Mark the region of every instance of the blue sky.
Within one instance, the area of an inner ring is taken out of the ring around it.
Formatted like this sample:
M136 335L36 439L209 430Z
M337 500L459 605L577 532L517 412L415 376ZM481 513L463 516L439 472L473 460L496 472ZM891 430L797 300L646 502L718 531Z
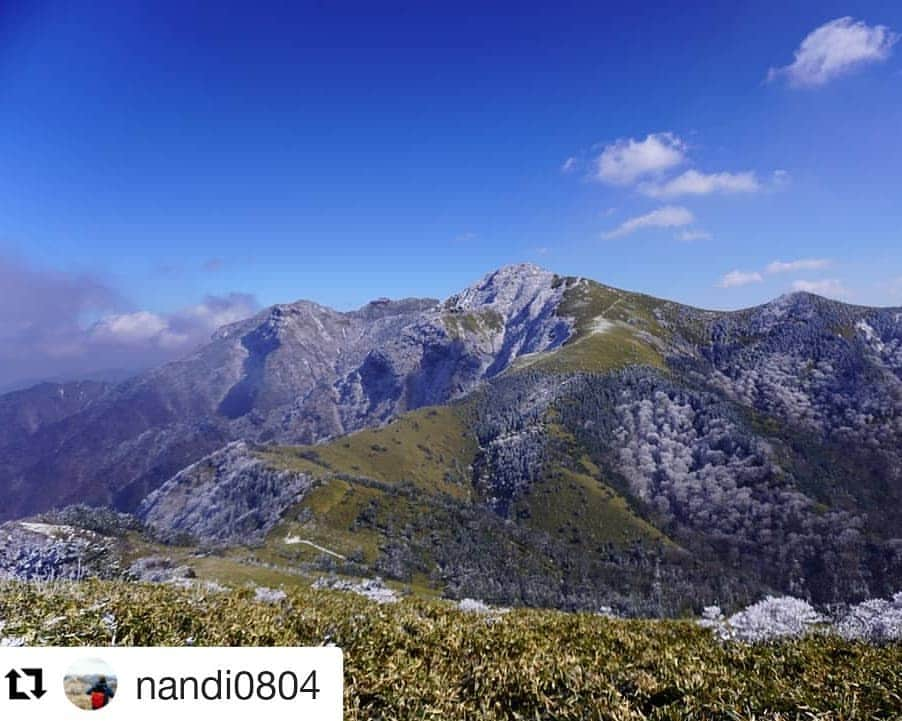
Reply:
M345 310L376 296L448 295L501 264L524 261L705 307L732 308L761 302L794 288L807 288L862 304L902 305L902 43L902 5L896 2L704 3L693 9L669 4L511 3L113 2L10 1L0 7L0 280L8 279L0 340L49 321L60 309L48 302L40 318L29 317L33 288L59 294L68 313L67 346L48 336L60 368L82 370L98 364L78 351L78 333L101 321L111 344L118 326L146 341L147 327L171 334L169 350L218 321L270 303L307 297ZM31 366L49 373L26 357L0 366L0 383ZM132 363L125 350L106 361Z

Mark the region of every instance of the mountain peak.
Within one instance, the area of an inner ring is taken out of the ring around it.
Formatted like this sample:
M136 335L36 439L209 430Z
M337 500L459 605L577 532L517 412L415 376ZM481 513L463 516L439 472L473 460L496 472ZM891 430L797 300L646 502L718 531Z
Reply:
M506 264L487 274L487 276L502 274L522 274L551 273L548 270L536 264L527 262Z
M501 266L497 269L486 274L476 285L504 285L512 283L521 283L528 280L541 279L545 280L555 278L554 273L540 266L530 263L518 263Z
M544 304L558 294L554 288L555 274L534 264L523 263L504 266L485 275L481 280L449 298L445 303L448 308L457 311L466 311L484 308L491 308L507 318L513 311L538 301Z

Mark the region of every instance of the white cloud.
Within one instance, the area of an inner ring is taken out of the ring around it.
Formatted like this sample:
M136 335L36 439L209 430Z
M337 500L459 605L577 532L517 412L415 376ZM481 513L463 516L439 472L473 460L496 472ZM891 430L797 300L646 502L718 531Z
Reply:
M666 228L687 226L694 222L694 217L688 209L680 206L664 206L646 214L632 218L625 221L615 229L606 233L601 237L608 239L622 237L644 228Z
M605 147L597 160L597 179L616 185L628 185L643 177L670 169L682 163L685 159L685 143L671 133L652 133L643 140L621 139Z
M253 296L240 293L231 293L224 296L207 296L202 302L169 314L160 314L144 310L109 314L103 317L86 330L78 342L80 354L87 357L97 354L108 353L128 354L161 362L172 359L206 342L214 330L222 326L251 316L259 307Z
M871 26L847 16L830 21L819 27L806 36L795 53L795 61L788 66L770 69L768 76L769 81L785 76L792 85L813 87L823 85L835 78L864 65L886 60L900 37L884 25Z
M209 297L203 302L168 316L164 316L141 309L132 313L118 313L101 318L89 329L90 343L103 344L128 348L156 348L166 351L174 351L201 343L215 330L221 326L246 318L253 313L256 305L251 298L236 292L224 298Z
M118 291L97 278L34 267L20 259L0 256L0 371L0 387L15 387L46 379L71 379L89 377L114 371L116 375L168 361L183 355L208 340L213 329L219 325L251 315L259 307L252 296L234 293L220 297L208 297L198 304L170 313L153 312L147 309L136 309Z
M676 239L685 242L689 242L712 239L712 234L707 231L699 229L687 229L677 234Z
M569 173L575 170L577 165L577 158L570 156L561 164L560 171L565 174Z
M238 293L232 293L224 297L209 296L201 303L184 309L177 318L181 325L189 325L197 327L203 332L211 332L224 325L236 322L252 315L257 309L257 304L254 298L250 295Z
M168 323L162 316L146 311L139 311L130 313L110 315L97 322L93 327L91 333L95 339L106 342L129 344L143 343L158 336L168 329Z
M128 313L111 314L100 319L89 329L90 343L103 344L125 348L155 348L167 351L177 351L183 348L196 346L206 340L212 332L221 326L241 320L253 314L257 306L253 297L242 294L234 293L224 297L208 296L203 302L166 316L144 310Z
M739 287L763 281L763 276L757 272L746 272L738 270L734 270L724 275L720 280L717 285L722 288L730 288Z
M646 183L639 186L640 192L651 197L660 198L672 198L685 195L707 195L717 193L731 194L736 193L752 193L761 190L761 185L753 172L746 172L734 173L725 172L705 174L691 168L678 176L663 183Z
M843 286L839 280L835 279L826 279L817 281L801 280L797 280L793 282L792 287L793 291L806 292L836 298L847 298L851 296L852 292Z
M779 260L771 262L766 269L767 273L774 274L807 270L821 270L831 266L831 261L827 259L799 259L792 261L784 262Z

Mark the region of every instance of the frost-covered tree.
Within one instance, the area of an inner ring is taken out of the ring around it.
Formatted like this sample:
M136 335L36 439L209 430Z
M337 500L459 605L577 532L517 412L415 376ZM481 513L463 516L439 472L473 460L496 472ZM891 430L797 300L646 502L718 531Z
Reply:
M902 592L895 594L891 600L875 599L866 601L851 607L836 625L837 632L845 638L865 641L873 643L878 643L902 640Z
M720 609L715 606L706 608L706 616L699 622L704 626L710 628L723 640L734 640L752 643L805 635L824 623L826 619L805 601L790 596L778 597L768 597L725 619L720 615Z

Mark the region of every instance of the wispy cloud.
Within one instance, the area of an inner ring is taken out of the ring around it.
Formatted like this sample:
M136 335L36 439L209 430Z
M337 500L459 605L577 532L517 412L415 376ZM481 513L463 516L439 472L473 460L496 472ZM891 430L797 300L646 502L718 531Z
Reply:
M766 272L770 274L775 274L808 270L821 270L830 267L831 261L827 259L820 259L812 258L810 259L801 259L785 262L778 260L772 262L766 267Z
M632 138L622 139L604 147L597 160L597 178L604 182L615 185L629 185L644 177L671 169L685 161L685 143L673 134L666 132L648 134L644 140L637 140Z
M865 23L846 16L828 22L809 33L795 52L795 60L787 66L769 69L768 78L769 82L784 76L791 85L812 87L824 85L835 78L866 65L886 60L900 36L883 25L870 26Z
M645 228L668 228L688 226L694 222L694 217L688 209L680 206L664 206L646 214L628 219L612 230L603 234L602 238L611 239L625 236Z
M112 343L126 345L144 344L151 341L156 341L162 347L171 347L185 341L184 336L173 335L169 328L169 323L160 315L147 311L137 311L130 313L115 314L104 317L93 325L90 331L91 338L102 343Z
M709 240L713 238L712 234L707 231L699 229L688 229L682 231L675 236L677 240L685 242L691 242L705 240Z
M791 182L791 176L789 172L784 169L778 169L772 172L771 186L773 190L781 190L788 186Z
M793 272L814 271L820 271L833 266L832 260L821 258L804 258L788 261L776 260L770 263L761 271L746 271L734 270L724 275L717 284L720 288L733 288L763 282L766 276ZM847 297L852 294L837 279L807 280L799 279L792 284L792 290L810 292L833 297Z
M816 281L804 280L797 280L793 282L792 287L794 291L806 292L829 297L841 299L845 299L853 296L852 292L848 289L837 279L825 279Z
M762 187L754 173L749 171L736 173L724 172L705 174L694 169L690 169L670 180L660 183L644 183L639 185L639 191L651 197L665 199L688 195L708 195L718 193L724 194L747 193L753 193L759 191Z
M761 283L764 279L760 272L747 272L738 270L734 270L724 275L717 284L720 288L729 288L740 287L755 283Z
M566 174L573 172L577 167L578 162L576 157L571 156L566 159L560 166L560 172Z

